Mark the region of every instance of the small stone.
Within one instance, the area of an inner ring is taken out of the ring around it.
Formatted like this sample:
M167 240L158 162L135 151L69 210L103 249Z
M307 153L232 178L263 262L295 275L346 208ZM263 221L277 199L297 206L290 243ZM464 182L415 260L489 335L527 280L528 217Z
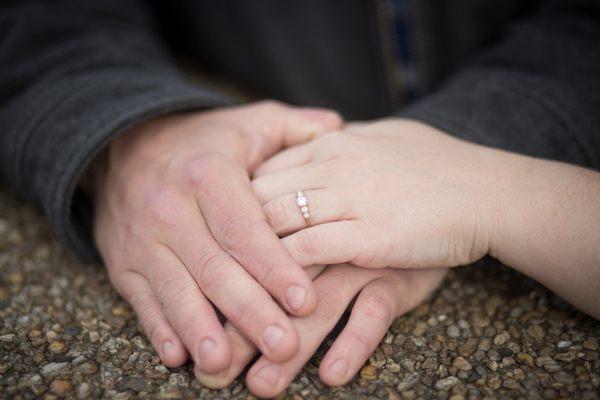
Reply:
M535 339L543 339L545 335L545 332L543 328L539 325L532 325L527 328L527 331L528 335Z
M495 375L492 375L488 377L487 382L487 386L494 390L496 390L500 388L502 384L502 380L499 376Z
M451 376L438 380L435 384L435 388L438 390L447 390L459 383L459 379L458 378L453 376Z
M100 339L100 334L96 331L90 331L89 334L89 338L91 343L95 343L99 341Z
M422 336L423 334L427 329L427 324L421 321L417 321L412 331L412 334L415 336Z
M523 353L519 353L516 355L516 359L522 363L524 363L531 367L535 366L534 365L534 363L533 356L532 358L529 354Z
M513 355L513 351L510 349L506 347L499 347L497 350L499 355L504 358L505 357L509 357Z
M48 346L48 350L52 353L62 353L66 351L68 347L67 346L63 341L54 341Z
M305 206L301 208L301 212L304 213L308 213L309 210L308 207Z
M58 338L58 333L53 330L51 330L46 333L46 337L48 341L52 341Z
M147 380L141 377L124 377L119 381L118 386L119 390L131 390L137 392L148 390L150 386Z
M68 362L53 362L55 363L50 363L43 366L42 366L40 371L43 376L47 378L55 376L61 373L68 368L69 364Z
M183 396L181 391L178 387L168 384L164 384L160 386L159 391L159 398L162 399L181 399Z
M10 365L5 363L0 363L0 374L2 374L6 372L10 367Z
M16 335L12 333L10 334L5 334L0 336L0 342L2 342L11 343L15 341Z
M557 348L560 350L568 349L572 344L572 342L570 341L566 341L562 340L557 343Z
M470 371L472 368L471 364L464 357L460 356L458 356L453 360L452 365L456 368L463 371Z
M554 357L555 359L563 362L568 363L572 362L577 359L577 355L575 351L567 351L569 352L559 353L555 354Z
M91 385L86 382L83 382L78 386L76 392L78 400L79 399L83 399L88 398L92 391L92 389Z
M458 352L461 356L465 357L469 357L474 353L477 348L478 340L474 338L468 338L463 344L458 347Z
M30 331L29 330L28 336L30 340L33 339L35 339L41 337L42 333L39 329L34 329Z
M502 386L508 389L514 389L512 390L520 389L521 387L520 383L514 379L509 378L509 379L504 380Z
M497 335L496 336L494 339L494 344L497 345L503 345L510 339L510 335L507 331L503 331L503 332Z
M99 370L98 369L97 365L93 362L89 361L87 361L76 367L75 370L80 372L86 375L90 375L95 373Z
M377 369L375 366L371 365L367 365L361 369L360 374L361 378L365 379L366 380L373 380L377 378Z
M60 379L54 379L51 383L49 389L51 393L55 394L60 397L64 397L72 390L72 386L70 382L68 380Z
M449 337L454 338L458 338L460 335L460 329L455 325L450 325L447 329L446 331Z
M599 344L598 339L594 338L592 338L585 340L582 344L583 348L587 349L588 350L598 350L599 346Z

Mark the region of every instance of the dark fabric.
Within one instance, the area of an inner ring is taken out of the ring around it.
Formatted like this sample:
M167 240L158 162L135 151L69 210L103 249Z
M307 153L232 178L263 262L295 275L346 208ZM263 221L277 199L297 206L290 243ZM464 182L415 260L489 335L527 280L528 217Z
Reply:
M333 107L350 119L368 119L394 114L425 121L460 137L493 146L593 167L600 166L600 53L599 3L594 0L535 1L503 0L410 1L407 24L411 61L422 97L410 105L402 94L402 79L393 79L403 67L390 50L389 4L384 0L193 1L40 0L0 1L0 170L2 177L26 197L41 205L59 235L76 253L89 259L97 255L90 233L91 209L88 200L75 186L86 164L119 132L146 119L171 112L227 105L229 99L192 83L178 70L170 52L180 55L197 68L224 73L237 84L257 93L296 104Z

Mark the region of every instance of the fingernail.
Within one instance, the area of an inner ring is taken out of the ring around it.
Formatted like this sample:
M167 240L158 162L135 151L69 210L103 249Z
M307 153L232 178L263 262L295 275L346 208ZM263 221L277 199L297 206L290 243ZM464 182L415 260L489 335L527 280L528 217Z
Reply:
M267 364L259 370L255 375L260 378L266 382L270 385L275 385L279 378L280 373L280 369L278 365L272 364Z
M299 310L303 305L305 301L306 297L306 291L303 287L296 285L290 285L286 292L286 300L289 307L293 310Z
M271 350L275 349L285 333L285 332L282 328L276 325L270 325L263 331L263 340L268 348Z
M349 367L348 361L344 358L341 358L337 360L331 365L330 370L333 374L340 378L345 378L346 375Z
M173 342L170 340L165 340L162 346L162 357L163 359L166 358L170 350L173 346Z
M216 344L214 340L210 338L205 338L200 342L199 349L199 359L201 360L205 360L210 357L211 353L213 353L215 348L216 348Z

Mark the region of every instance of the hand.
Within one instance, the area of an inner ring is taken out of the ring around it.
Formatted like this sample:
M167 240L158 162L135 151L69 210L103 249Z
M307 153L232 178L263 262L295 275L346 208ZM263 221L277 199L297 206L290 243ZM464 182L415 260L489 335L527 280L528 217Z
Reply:
M358 293L358 297L352 309L349 321L321 362L319 372L322 381L333 386L345 384L355 375L378 345L395 318L411 310L424 300L438 287L446 273L447 269L397 270L388 268L376 270L359 268L348 264L327 267L314 281L318 296L318 305L311 315L302 318L294 317L292 321L300 336L300 349L297 354L286 362L274 363L261 356L250 369L247 375L247 384L252 393L260 397L275 397L285 389L318 348L342 316L347 307ZM217 374L206 374L196 370L196 376L203 385L214 388L226 387L241 373L257 352L255 348L236 330L229 332L233 344L233 360L229 369ZM313 277L321 270L310 267Z
M164 364L175 367L186 361L189 352L199 370L214 373L228 367L231 360L230 342L211 302L271 360L282 361L291 358L298 349L298 336L286 313L270 298L270 293L287 312L297 315L309 314L316 306L316 296L309 277L293 260L267 223L259 203L252 191L248 175L263 159L284 147L306 141L316 133L340 128L341 122L337 114L323 110L294 108L270 102L239 107L170 116L138 126L123 134L109 146L104 167L97 168L95 196L95 238L115 288L133 307Z
M256 172L253 186L271 225L284 242L295 260L301 265L351 263L358 266L376 268L383 267L418 268L447 267L471 263L487 254L497 222L496 192L501 189L492 184L496 181L495 167L497 151L461 141L423 124L405 120L389 120L351 127L344 132L325 135L311 142L283 151L264 163ZM302 190L309 202L311 228L308 228L296 202L298 190Z

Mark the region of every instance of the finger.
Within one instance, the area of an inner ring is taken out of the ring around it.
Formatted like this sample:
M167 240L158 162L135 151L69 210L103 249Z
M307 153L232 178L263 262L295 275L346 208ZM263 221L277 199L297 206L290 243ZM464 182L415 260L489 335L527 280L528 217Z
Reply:
M264 101L244 106L238 108L239 114L232 114L237 124L243 118L245 132L253 144L245 155L246 165L252 171L263 160L283 148L297 145L311 140L315 137L327 132L339 130L343 127L343 121L339 114L334 111L320 108L308 108L294 107L275 101Z
M137 316L146 334L159 355L163 363L169 367L176 367L180 366L187 360L188 356L187 350L175 331L166 318L156 297L149 285L148 281L141 274L134 272L126 272L120 274L114 281L114 285L126 301L131 305Z
M380 278L370 283L361 291L352 310L349 321L330 349L320 365L320 377L323 382L330 385L340 385L345 383L353 377L373 352L385 334L397 312L397 305L395 299L397 297L396 290L400 290L398 279L387 277L384 279Z
M201 369L208 372L217 372L227 367L231 359L231 354L229 341L217 316L213 307L200 291L193 278L172 251L165 246L160 246L152 255L149 280L152 288L160 304L163 312L189 351L196 365Z
M259 200L263 204L274 198L288 194L295 193L299 190L305 191L323 188L325 184L331 177L333 173L326 162L321 164L321 162L306 165L281 171L255 178L252 182L252 188L254 193Z
M307 203L305 207L298 203L298 197L297 193L283 195L270 200L263 206L263 210L271 227L275 233L281 236L306 228L308 226L313 226L325 223L345 220L349 220L355 218L348 197L341 193L335 195L329 190L322 189L320 190L312 190L302 191ZM308 219L304 216L308 213Z
M187 268L204 294L225 316L235 326L259 348L261 352L271 359L280 361L290 358L298 349L298 336L289 318L266 291L239 264L214 241L204 223L198 216L198 220L191 219L180 224L170 232L168 245Z
M334 386L345 384L357 373L379 344L386 333L394 318L411 310L424 300L439 283L446 271L441 269L430 270L412 270L394 271L383 278L379 278L369 283L361 292L352 310L348 323L333 344L320 364L319 373L321 379L324 383Z
M294 111L286 121L286 126L284 132L284 147L294 146L311 140L323 134L342 129L344 124L343 120L337 112L331 110L320 108L304 107L293 108Z
M289 255L277 236L268 225L261 206L253 192L247 174L238 165L222 158L210 156L196 159L187 166L187 175L197 192L197 199L199 208L213 237L225 251L236 259L288 312L298 315L306 315L314 309L316 299L312 283L305 273Z
M315 280L315 285L319 294L319 302L316 309L310 316L302 318L294 318L294 323L301 335L300 349L294 357L284 363L276 364L262 357L251 367L247 375L247 385L252 393L260 397L274 397L286 388L298 372L314 353L327 335L335 325L356 293L368 282L378 276L378 271L342 266L329 267Z
M216 374L207 374L196 368L195 373L196 377L202 385L210 388L217 389L223 388L228 386L240 375L247 365L257 353L256 347L234 326L229 322L225 322L225 330L229 336L232 349L232 359L229 368ZM323 270L324 266L310 266L305 269L311 279L315 279Z
M301 266L307 266L315 264L326 265L348 262L362 267L381 268L386 266L385 261L387 255L385 249L373 246L366 227L358 220L343 220L336 222L325 223L303 229L281 239L292 258Z
M277 153L263 163L254 171L253 176L255 179L261 176L293 168L302 166L311 162L314 158L314 142L310 142L285 149Z

